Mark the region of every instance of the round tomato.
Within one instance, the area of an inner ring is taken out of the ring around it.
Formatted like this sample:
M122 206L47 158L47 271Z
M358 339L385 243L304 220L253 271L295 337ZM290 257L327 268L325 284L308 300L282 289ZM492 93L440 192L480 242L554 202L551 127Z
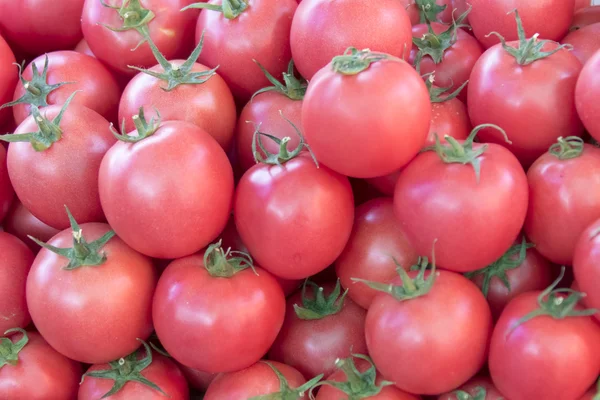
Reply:
M572 53L580 60L582 64L586 63L596 51L600 50L600 22L598 22L573 31L566 36L560 43L572 45L573 46Z
M103 363L126 356L139 346L138 338L145 340L152 332L151 303L156 280L154 268L150 259L136 252L115 236L108 225L99 223L78 224L72 220L72 229L64 230L50 240L38 254L28 275L26 291L28 307L35 326L53 348L71 359L87 363Z
M0 339L0 350L3 355L0 362L0 398L9 399L44 400L53 399L74 399L77 395L81 372L81 364L67 358L56 351L37 332L27 332L21 329L12 329L6 333L12 335Z
M34 216L19 201L15 201L12 206L7 215L3 225L5 231L15 236L25 243L35 254L42 248L27 237L30 235L45 243L60 231L49 226L42 222Z
M577 83L575 95L576 105L578 113L582 120L587 130L596 140L600 140L600 105L597 100L600 95L600 76L597 72L600 68L600 50L598 50L585 65L579 76Z
M409 162L423 146L428 133L431 117L431 107L427 88L420 76L408 63L385 54L348 49L344 55L335 57L329 65L321 69L309 83L302 109L302 123L307 141L318 160L335 171L348 176L359 178L370 178L385 175L397 170Z
M99 180L100 199L109 224L125 242L138 251L151 257L172 259L190 255L208 245L224 228L229 217L233 192L233 171L226 154L216 141L200 127L187 122L177 121L162 122L153 120L147 123L141 111L140 116L133 116L138 130L128 135L120 135L120 140L106 154L100 167Z
M594 6L589 6L589 0L586 7L577 11L574 16L571 25L571 31L582 28L588 25L600 23L600 5Z
M498 391L489 377L485 376L479 376L470 380L459 388L451 393L444 394L438 397L438 400L505 400L505 397Z
M600 233L600 220L597 220L588 227L580 236L575 249L573 264L573 269L577 285L577 290L586 293L585 304L591 307L600 307L600 294L598 293L596 284L600 283L600 271L598 262L598 258L600 245L600 238L597 233ZM600 321L600 315L595 314L595 317Z
M18 69L14 64L16 61L15 57L11 49L0 34L0 107L12 100L14 89L18 81ZM1 126L8 122L10 117L10 111L7 109L0 109L0 126Z
M291 31L291 49L294 60L301 75L310 81L317 72L328 64L334 56L343 53L350 45L359 49L368 49L378 52L390 54L400 58L409 52L412 45L411 22L402 1L392 0L380 0L375 7L371 0L338 1L322 0L303 0L294 16ZM373 92L379 94L380 90L372 88ZM340 101L328 104L342 105Z
M14 198L14 191L10 181L7 164L7 153L6 149L2 146L0 146L0 223L1 223L9 211L9 209Z

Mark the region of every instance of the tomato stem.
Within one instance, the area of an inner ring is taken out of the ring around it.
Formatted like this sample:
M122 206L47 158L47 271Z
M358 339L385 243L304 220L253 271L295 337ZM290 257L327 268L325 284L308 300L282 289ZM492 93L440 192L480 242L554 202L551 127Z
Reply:
M112 123L110 125L110 130L117 139L124 142L135 143L153 135L157 131L160 126L160 115L159 111L155 109L157 115L156 119L152 118L149 122L146 120L143 106L140 107L138 115L134 115L132 119L135 126L137 135L126 135L125 120L122 121L121 131L122 133L117 132Z
M316 320L324 318L328 316L338 314L342 309L348 292L347 288L341 295L341 286L339 278L330 296L325 299L324 288L319 286L315 283L307 279L303 285L301 295L302 306L295 304L293 305L297 317L303 320ZM311 286L313 294L313 298L309 298L306 294L306 289L307 285Z
M248 0L222 0L222 4L198 3L191 4L181 9L183 11L190 9L203 9L213 11L222 12L224 17L230 20L236 18L244 12L248 7Z
M27 333L24 329L20 328L13 328L4 332L4 335L7 335L11 333L19 332L23 335L17 342L13 343L9 338L5 337L0 338L0 370L3 366L8 365L16 366L18 362L18 356L20 351L26 346L29 341Z
M447 7L447 5L438 5L435 0L415 0L415 4L419 10L420 16L420 23L425 23L431 21L435 21L439 13L443 12Z
M429 73L422 76L425 78L425 83L428 89L430 97L430 101L433 103L441 103L456 98L464 88L465 88L469 81L466 81L459 87L454 91L450 93L446 93L453 87L451 86L442 88L434 86L435 77L435 73Z
M487 390L483 387L478 385L475 389L477 390L476 394L473 396L469 393L462 390L457 390L452 393L456 396L456 400L485 400L487 395Z
M273 364L267 361L261 361L269 366L273 370L280 382L280 388L279 392L268 394L251 397L249 400L296 400L299 398L303 398L305 393L309 391L325 376L321 374L297 388L291 388L286 378Z
M378 53L374 53L367 49L360 51L354 47L350 47L343 53L345 54L333 58L332 63L333 71L345 75L356 75L368 69L372 63L378 62L384 60L393 60L396 59L386 54Z
M285 85L280 82L267 71L257 60L253 60L258 66L272 85L261 89L254 93L251 99L252 100L258 95L265 92L274 91L284 95L292 100L303 100L308 84L308 82L303 78L298 79L295 74L293 59L289 62L287 72L282 73Z
M583 139L575 136L571 136L566 138L560 137L557 139L557 143L555 143L549 148L549 153L557 157L558 159L563 160L572 159L581 156L584 150L585 146Z
M110 30L118 32L122 32L130 30L136 30L144 38L140 41L135 48L136 50L149 36L148 25L155 17L154 12L141 6L140 0L121 0L121 6L111 6L106 4L104 0L100 0L103 6L109 8L116 10L124 23L119 27L113 27L103 24L104 27Z
M232 251L230 247L226 251L221 247L222 243L222 240L217 241L219 242L209 245L204 254L204 266L210 275L214 277L230 278L239 272L248 268L252 268L255 272L251 256L247 253L239 251Z

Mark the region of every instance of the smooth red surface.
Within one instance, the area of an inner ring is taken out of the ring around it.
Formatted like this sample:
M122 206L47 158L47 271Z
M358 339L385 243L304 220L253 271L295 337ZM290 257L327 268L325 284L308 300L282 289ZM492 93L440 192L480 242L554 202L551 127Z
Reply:
M479 393L480 389L484 389L486 393L485 397L480 400L507 400L495 387L493 383L489 377L485 376L479 376L470 380L466 383L457 389L466 392L475 398L480 399L475 396ZM438 400L458 400L456 394L452 393L448 393L442 395L438 397Z
M18 70L14 63L16 62L15 57L11 49L0 34L0 106L12 100L13 92L18 80ZM0 126L6 123L8 123L12 113L9 108L0 110Z
M569 44L573 46L572 52L584 65L600 48L600 21L583 27L568 34L561 42L564 44Z
M587 130L596 140L600 140L600 105L597 100L600 95L600 74L597 73L600 68L600 51L599 49L585 65L579 76L576 87L575 100L578 113Z
M600 5L593 6L589 6L589 1L587 7L578 10L575 14L572 21L571 25L571 29L577 28L581 28L585 26L597 23L600 23Z
M209 386L211 382L215 379L218 374L214 373L209 373L201 371L196 370L188 367L182 364L178 364L179 369L180 369L186 378L190 386L195 389L204 392Z
M6 149L2 146L0 146L0 223L1 223L9 211L10 206L14 199L14 191L9 177L7 163L7 153Z
M42 222L34 216L16 199L12 205L3 224L3 227L5 231L17 237L22 241L35 253L39 252L40 246L27 237L30 235L44 242L48 241L60 231L51 227Z
M586 293L585 303L587 307L600 307L600 294L597 290L597 285L600 284L600 271L599 267L600 251L600 238L597 234L600 227L600 222L598 220L588 226L587 228L580 236L575 249L575 254L573 262L573 270L577 284L576 290ZM600 316L595 313L595 319L600 320Z

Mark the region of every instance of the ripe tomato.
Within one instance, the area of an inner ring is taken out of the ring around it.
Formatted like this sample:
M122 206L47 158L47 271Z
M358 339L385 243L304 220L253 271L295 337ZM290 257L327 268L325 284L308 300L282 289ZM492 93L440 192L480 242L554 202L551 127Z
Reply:
M566 36L560 43L573 45L572 55L573 53L584 65L592 56L596 51L600 50L600 22L597 22L573 31Z
M31 321L26 302L25 293L26 282L28 273L34 258L34 255L24 243L16 237L8 233L0 231L0 292L2 295L0 298L0 332L3 333L7 330L15 327L22 328L26 327Z
M367 351L364 328L366 315L366 311L359 306L346 296L347 292L340 296L341 286L339 282L335 285L331 283L320 286L308 280L304 285L301 291L297 292L288 299L283 326L269 353L269 359L281 362L295 368L305 376L313 377L322 373L327 376L334 372L336 368L335 364L337 359L351 356L350 352L363 353ZM311 287L311 291L306 291L307 285Z
M335 268L343 287L348 290L348 296L361 307L368 309L377 292L366 285L355 284L351 278L360 278L372 281L387 283L397 276L396 271L396 263L407 269L417 262L418 255L408 240L402 228L401 222L395 218L392 198L379 198L367 202L356 208L354 222L351 235L344 250L335 263ZM353 353L359 350L353 349Z
M249 367L265 355L274 341L283 323L285 310L285 298L281 288L271 275L260 267L249 268L250 260L227 253L219 247L221 243L208 247L205 253L182 258L171 263L161 276L154 296L153 311L153 320L158 337L168 353L181 363L189 367L210 373L234 371Z
M72 399L76 397L81 374L81 364L67 358L56 351L37 332L27 332L21 329L12 331L9 338L1 338L0 347L3 351L3 359L0 363L0 398L5 399L47 400L52 399Z
M348 176L359 178L371 178L391 173L408 163L424 145L431 119L431 108L427 88L419 75L408 63L385 54L349 49L344 55L335 57L329 65L321 69L309 83L302 109L302 123L307 141L319 161L335 171Z
M60 231L47 225L42 222L34 216L18 201L14 201L11 208L8 213L4 222L3 227L5 231L15 236L25 243L36 255L41 247L27 237L30 235L45 243Z
M151 257L171 259L182 257L192 254L210 243L225 228L230 212L233 193L233 172L226 155L217 142L201 128L188 122L172 121L163 123L153 120L146 124L143 112L138 116L134 116L138 130L124 137L107 152L100 167L99 180L100 199L110 225L125 242L138 251Z
M143 340L149 337L152 331L151 305L156 279L151 260L133 250L114 234L107 224L89 223L78 226L73 220L73 227L63 231L51 239L37 255L27 279L27 303L35 326L53 348L71 359L87 363L103 363L126 356L139 346L138 338Z
M600 140L600 104L596 101L600 95L600 76L597 72L600 68L600 50L598 50L585 65L579 76L576 87L575 98L577 110L587 130L596 140Z
M0 224L4 218L7 214L12 203L14 198L14 191L11 184L8 172L7 165L7 153L6 149L2 146L0 146Z
M408 53L412 44L411 21L401 1L393 0L380 0L375 8L371 0L340 1L318 0L303 0L294 16L291 31L291 49L294 60L301 75L310 81L317 72L328 64L334 56L342 53L350 46L360 49L367 49L400 57ZM372 88L374 92L381 93L378 89Z
M571 25L571 31L582 28L588 25L600 23L600 6L590 6L588 1L586 8L583 8L577 11L574 16Z
M600 238L598 236L600 225L600 221L596 221L588 226L580 236L575 249L573 264L573 270L578 287L577 289L587 294L585 300L585 304L590 307L596 307L600 306L600 296L595 286L600 280L600 271L598 268L598 247L600 243ZM595 314L596 319L600 320L600 316Z
M470 380L456 390L450 393L444 394L438 397L438 400L464 400L465 398L471 400L475 399L480 400L505 400L505 397L498 391L489 377L485 376L479 376ZM472 397L460 397L460 395L465 393Z
M18 70L14 64L16 62L15 57L11 49L0 34L0 106L12 100L14 89L18 81ZM0 127L8 122L11 115L9 109L0 109Z
M549 0L542 3L528 0L471 0L472 10L469 16L469 21L475 35L479 41L486 49L501 42L496 35L487 35L493 31L499 33L508 41L516 40L518 37L516 33L516 25L513 17L510 12L517 9L522 18L525 29L530 34L538 33L541 39L558 41L564 37L568 30L575 10L575 0Z

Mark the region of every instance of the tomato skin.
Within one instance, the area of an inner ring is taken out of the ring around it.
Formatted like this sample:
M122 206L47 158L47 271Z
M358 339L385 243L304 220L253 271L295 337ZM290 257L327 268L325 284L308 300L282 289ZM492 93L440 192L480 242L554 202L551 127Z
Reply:
M115 235L102 249L107 259L105 263L98 266L84 266L74 270L64 270L69 260L46 249L40 251L34 261L27 279L27 302L34 324L53 348L71 359L92 364L112 361L132 353L140 344L137 338L146 340L152 332L151 305L156 278L152 260L134 251ZM85 239L90 242L99 238L111 229L107 224L97 223L80 224ZM48 243L59 248L73 247L72 229L67 229L52 238Z
M60 123L60 127L63 133L61 138L48 149L40 152L36 151L29 142L17 142L9 144L8 155L8 172L17 196L23 204L34 216L53 228L62 229L69 227L69 221L64 208L66 204L79 223L92 222L101 222L105 220L98 193L98 172L102 158L116 140L110 130L108 121L94 110L71 103L66 110ZM22 134L39 130L33 116L29 116L18 127L14 134ZM57 116L63 105L47 106L42 113L50 120Z
M377 295L368 310L365 329L369 353L378 369L386 379L394 382L397 387L408 392L432 395L444 393L457 387L475 375L483 365L486 359L490 334L493 328L490 310L484 297L477 287L467 279L460 275L449 271L438 270L435 282L429 294L402 302L385 293ZM395 278L393 284L401 284L401 278ZM411 278L416 277L417 271L408 273ZM398 360L411 360L411 363L399 363Z
M489 361L490 372L495 386L510 400L521 400L539 398L557 400L566 400L575 399L583 395L596 379L600 370L600 328L591 317L568 317L561 320L555 320L548 316L536 317L517 327L508 335L509 331L516 324L518 320L539 307L537 303L537 296L542 292L527 292L513 299L504 310L494 330L491 341ZM555 377L549 381L548 376Z
M583 126L576 112L574 98L575 87L582 65L576 57L564 48L551 56L524 66L518 65L514 57L498 45L485 52L477 62L471 74L468 90L468 112L474 126L484 123L493 123L503 128L512 144L508 144L497 130L485 129L480 132L479 137L482 142L498 143L510 149L527 168L554 143L558 137L579 136L583 135ZM548 51L556 48L557 44L548 42L542 49ZM516 47L518 42L509 42L509 46Z
M235 224L242 239L253 257L263 268L277 276L287 279L303 279L323 270L333 263L342 251L350 235L354 216L354 204L352 190L347 178L332 171L324 166L317 168L310 156L304 154L297 157L280 166L274 165L257 164L245 173L238 185L234 201L234 212Z
M600 140L600 106L596 100L600 94L600 77L597 72L600 67L600 50L598 50L585 65L578 79L576 88L575 97L576 105L578 113L582 120L587 130L596 140Z
M69 50L47 53L36 58L23 70L23 78L29 81L32 77L32 64L35 63L39 72L43 72L46 55L48 59L48 68L47 81L49 85L65 82L72 82L52 91L47 98L47 104L52 105L62 105L74 91L79 91L70 103L87 107L97 112L111 122L116 122L117 110L120 94L120 89L118 83L108 69L95 58ZM21 123L31 114L31 106L27 104L19 104L13 107L14 118L17 124ZM23 85L19 84L15 88L13 100L20 98L27 92Z
M572 30L576 28L579 29L592 24L600 23L600 6L589 6L589 1L585 8L578 10L575 14L572 21L571 28Z
M575 249L573 264L573 270L577 284L577 289L587 294L585 301L586 306L593 308L600 304L600 297L595 286L600 280L600 274L598 270L597 256L598 252L597 249L600 242L596 232L600 225L600 221L596 221L588 226L580 236ZM593 316L600 321L600 316L596 314Z
M18 70L14 64L16 61L15 56L9 46L0 34L0 106L12 100L12 94L18 81ZM0 126L9 122L9 118L11 117L11 111L6 108L1 110L0 111Z
M591 4L591 0L575 0L575 9L576 13L582 9L589 8Z
M379 293L366 285L353 283L352 278L359 278L379 282L388 282L397 276L396 269L392 257L402 266L407 269L417 262L418 255L408 240L399 221L395 218L392 198L378 198L367 202L356 208L352 233L344 250L335 263L335 268L343 287L348 290L348 295L352 300L365 309L368 309L373 299Z
M331 64L319 71L309 83L302 109L302 123L306 139L319 162L340 173L354 178L370 178L388 174L407 164L423 146L428 133L431 117L431 109L428 91L422 79L409 64L401 60L383 60L372 64L365 70L355 75L344 75L334 71ZM365 139L365 132L369 132L368 140Z
M514 14L510 11L517 9L522 20L525 32L528 38L539 32L540 39L557 41L561 40L567 32L575 11L575 0L549 0L542 3L525 0L471 0L472 9L469 15L469 21L476 37L485 49L501 42L496 35L485 36L493 31L497 32L508 41L517 40L517 27Z
M155 133L137 143L118 142L108 151L101 164L99 178L100 199L110 225L125 242L138 251L151 257L173 259L192 254L210 243L224 228L229 217L233 192L233 172L226 155L217 142L205 131L189 122L169 121L161 124ZM166 188L177 188L176 192Z
M9 178L7 163L7 153L6 149L2 146L0 146L0 224L7 214L12 203L14 198L14 191Z
M210 373L234 371L249 367L265 355L274 341L283 323L285 310L285 298L281 288L275 279L267 272L256 265L256 274L249 268L237 273L231 278L212 277L204 267L203 254L196 254L172 262L162 274L154 296L153 311L153 320L158 337L169 354L179 362L189 367Z
M36 332L27 331L29 341L18 355L19 359L16 367L8 364L0 368L0 398L7 399L16 399L39 400L57 399L74 400L77 396L77 391L81 375L81 365L77 362L67 358L55 350ZM9 339L14 343L21 339L22 333L15 333Z
M60 231L47 225L42 222L34 216L18 201L14 201L11 208L8 213L4 222L3 227L5 231L15 236L25 243L35 255L41 248L27 236L30 235L44 242L46 242Z
M189 389L185 377L181 371L173 361L153 351L152 358L152 363L141 372L141 375L154 383L164 391L171 400L189 400ZM161 400L165 398L165 395L139 382L131 381L125 384L118 392L110 396L110 400L126 400L130 399ZM77 400L97 400L110 391L115 382L109 379L94 378L90 376L86 376L79 387L78 396ZM111 369L108 364L98 364L90 367L87 372Z
M178 363L178 367L184 375L187 380L188 384L193 388L200 391L205 392L209 386L218 374L214 373L209 373L193 369L182 364Z
M600 22L598 22L581 28L570 33L562 40L562 44L569 44L573 46L572 54L573 54L584 64L593 56L596 51L600 50Z
M411 21L401 1L391 0L379 1L376 8L370 0L345 1L303 0L294 16L291 31L291 51L298 70L302 76L310 81L317 72L328 64L334 56L341 54L350 46L390 54L399 58L405 53L407 54L412 44Z
M489 377L485 376L477 376L469 381L456 390L461 390L466 392L473 396L477 395L480 387L486 390L486 396L483 400L505 400L505 397L497 390L492 381ZM458 400L457 396L453 393L447 393L439 396L438 400Z

